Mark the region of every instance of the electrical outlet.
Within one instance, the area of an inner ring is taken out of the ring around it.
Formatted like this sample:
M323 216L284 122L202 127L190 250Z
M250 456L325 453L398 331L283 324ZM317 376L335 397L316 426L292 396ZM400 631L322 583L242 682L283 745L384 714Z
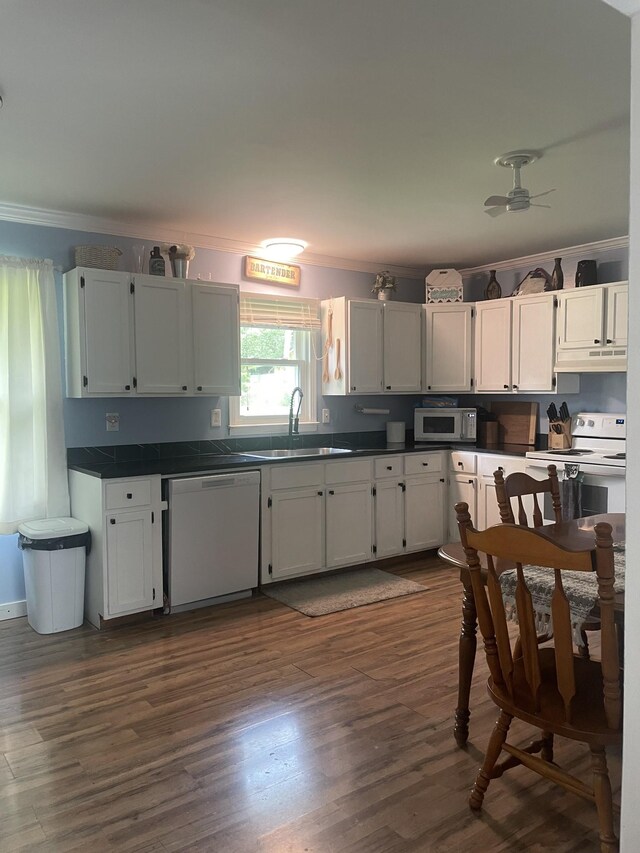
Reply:
M211 416L210 423L211 427L221 427L221 409L211 409Z
M106 431L119 431L120 418L119 413L106 413L105 417L106 421Z
M327 408L323 408L322 411L322 423L325 424L329 424L330 422L330 410Z

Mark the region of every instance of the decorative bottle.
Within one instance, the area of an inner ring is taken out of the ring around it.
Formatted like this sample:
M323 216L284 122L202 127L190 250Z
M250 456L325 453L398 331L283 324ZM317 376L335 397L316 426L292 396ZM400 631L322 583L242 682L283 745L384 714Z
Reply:
M153 275L164 276L165 274L165 261L160 252L160 246L154 246L151 252L149 262L149 274Z
M551 290L559 290L563 288L564 278L563 271L561 265L561 258L554 258L554 267L551 278Z
M501 288L496 278L496 270L490 270L490 276L489 281L485 290L485 299L496 299L501 298L502 293Z

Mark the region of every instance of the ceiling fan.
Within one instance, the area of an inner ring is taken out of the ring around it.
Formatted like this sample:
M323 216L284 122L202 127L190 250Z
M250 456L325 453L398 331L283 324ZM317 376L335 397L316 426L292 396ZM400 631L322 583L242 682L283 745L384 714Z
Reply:
M484 203L487 208L484 212L491 216L495 217L507 212L514 212L527 210L532 206L549 208L550 205L532 203L532 199L544 196L554 191L553 189L531 196L529 190L521 186L520 172L521 168L535 161L542 155L538 152L522 150L510 152L495 159L495 165L513 169L513 189L505 196L490 196Z

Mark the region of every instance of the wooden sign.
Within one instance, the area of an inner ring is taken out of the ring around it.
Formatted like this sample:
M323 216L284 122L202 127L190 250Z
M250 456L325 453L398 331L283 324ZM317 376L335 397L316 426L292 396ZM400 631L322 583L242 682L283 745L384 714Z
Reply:
M298 266L272 261L250 256L245 256L244 277L250 280L258 280L276 284L286 285L297 288L300 284L301 268Z

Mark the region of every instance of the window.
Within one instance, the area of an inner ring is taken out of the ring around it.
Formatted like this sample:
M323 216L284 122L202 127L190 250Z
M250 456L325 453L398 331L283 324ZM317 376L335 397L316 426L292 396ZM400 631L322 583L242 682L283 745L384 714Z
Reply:
M299 419L300 425L316 423L316 356L319 322L317 301L297 298L270 297L257 294L241 294L241 397L230 397L230 426L235 427L271 427L273 431L287 431L291 392L297 386L302 388L304 395Z

